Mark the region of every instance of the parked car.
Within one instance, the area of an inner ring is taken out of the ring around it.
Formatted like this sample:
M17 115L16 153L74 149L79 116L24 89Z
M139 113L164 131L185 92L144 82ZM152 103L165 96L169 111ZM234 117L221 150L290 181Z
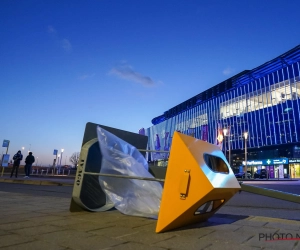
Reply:
M245 173L243 172L238 172L240 173L236 173L235 176L237 178L243 178L244 180L245 176ZM247 178L251 178L251 172L249 171L247 171Z
M259 178L260 179L267 178L267 170L265 169L261 169L257 170L254 174L254 179Z

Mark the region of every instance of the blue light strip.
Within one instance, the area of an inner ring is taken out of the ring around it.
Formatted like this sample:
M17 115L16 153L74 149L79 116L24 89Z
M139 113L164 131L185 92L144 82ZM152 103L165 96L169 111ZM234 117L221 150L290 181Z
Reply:
M286 105L287 103L286 108L290 108L288 103L287 92L286 87L287 89L286 82L287 80L288 82L288 87L289 87L291 103L291 104L293 108L292 93L291 85L289 77L289 71L287 67L286 69L287 73L287 78L289 79L284 81L285 89ZM288 120L290 139L289 138L288 142L292 142L293 140L293 136L292 138L293 132L291 128L291 121L295 119L291 119L290 114L290 113L291 112L287 111ZM284 113L284 110L283 111Z
M259 105L259 110L260 114L262 111L262 118L264 126L264 134L267 135L266 124L266 112L267 110L264 105L264 97L263 90L265 87L266 86L262 85L261 77L259 80L260 89L259 91L261 94L261 99L262 103L261 104L263 108L261 110L260 106L260 102ZM267 139L265 135L264 137L262 133L262 145L268 145Z
M283 113L284 109L282 102L282 100L280 104L281 108L281 114L283 122L284 134L284 141L285 139L284 143L287 143L286 130L286 124L285 122ZM278 70L279 77L280 76L282 77L282 81L280 82L283 82L284 85L284 81L283 70L282 68L279 72ZM279 87L281 87L280 84Z
M293 67L294 83L296 91L296 95L297 107L296 107L297 109L299 120L300 121L299 103L299 99L297 91L297 85L296 76L295 69L296 71L298 67L298 74L300 70L299 69L299 63L297 62L294 68L294 64L291 66ZM298 127L300 125L296 124L299 125L297 126L295 126L296 138L296 142L298 142Z
M243 117L244 131L248 131L249 135L250 134L249 128L248 117L248 112L247 105L249 97L248 96L246 93L245 88L245 84L243 87L242 95L243 94L245 102L243 108ZM251 135L248 136L248 141L249 149L251 146L250 137Z
M187 123L187 111L183 112L182 113L182 117L183 131L184 134L187 134L187 127L186 129L187 125L186 127Z
M226 99L228 110L228 116L230 121L231 127L231 138L230 136L231 142L231 147L232 149L236 149L237 147L236 148L235 132L235 124L233 119L235 118L230 114L231 111L229 107L231 106L230 100L232 100L232 91L229 91L227 94L227 101Z
M249 104L251 105L251 111L250 115L251 119L251 125L253 140L253 147L256 147L257 145L257 136L258 134L256 133L257 127L256 128L257 124L257 123L255 115L255 101L253 98L253 103ZM248 85L248 89L249 93L253 93L253 82L252 82ZM252 96L253 96L253 94L249 95Z
M209 120L208 118L209 131L209 135L208 142L213 143L214 143L215 124L212 118L212 112L211 107L212 105L210 101L206 104L206 108L207 107L209 111L207 112L208 114Z
M197 140L198 139L200 139L199 130L200 124L198 116L198 107L200 106L198 106L196 107L195 108L194 112L195 116L194 114L195 118L195 122L196 126L195 132Z
M237 148L236 143L235 132L235 128L234 117L230 115L229 114L229 118L231 126L231 147L232 149L236 149ZM228 92L227 97L227 102L229 107L231 105L230 100L232 99L231 97L232 93L230 92ZM229 111L230 113L230 110Z
M238 147L241 147L240 145L242 145L242 148L244 147L243 136L243 135L244 131L242 131L241 126L241 117L236 115L236 126L238 137ZM239 87L233 92L235 95L234 94L233 107L236 114L241 111L240 110L239 106L239 102L238 97L241 95L238 93L240 88ZM242 136L240 136L241 134Z
M265 75L263 78L264 91L264 95L266 99L266 106L264 106L264 107L266 111L265 116L264 116L267 121L268 126L268 130L266 130L266 135L269 136L269 144L267 138L266 140L266 145L272 145L272 136L270 122L270 115L269 117L270 111L269 105L270 99L268 97L268 93L270 93L270 90L268 86L267 85L267 80Z
M250 147L254 147L254 138L255 138L253 122L252 113L253 115L252 106L252 105L250 101L251 99L250 85L249 84L244 87L248 89L247 90L246 92L248 96L246 98L248 99L247 106L247 122L251 121L250 122L250 126L248 123L248 129L249 133L251 133L249 137L249 141ZM249 106L250 108L250 113L249 110Z
M274 116L274 111L273 113L274 108L272 99L271 84L270 79L270 75L267 76L268 87L270 95L270 97L269 101L271 105L271 115L273 122L273 127L272 125L273 131L273 133L271 133L271 141L273 145L273 141L274 141L276 145L277 143L277 138L275 126L276 126ZM273 139L274 137L274 140Z
M210 101L209 100L206 104L206 111L208 108L207 116L208 114L208 125L209 129L208 138L208 142L213 143L214 143L214 127L215 125L212 119L212 113L211 106L212 106Z
M278 105L276 100L276 105L275 105L277 113L277 125L280 144L282 144L282 139L280 127L280 120L279 118ZM278 74L277 70L276 72L272 73L274 77L276 77L276 73ZM278 81L274 80L273 82L275 83ZM274 93L276 89L277 88L274 88ZM279 80L279 77L278 78Z

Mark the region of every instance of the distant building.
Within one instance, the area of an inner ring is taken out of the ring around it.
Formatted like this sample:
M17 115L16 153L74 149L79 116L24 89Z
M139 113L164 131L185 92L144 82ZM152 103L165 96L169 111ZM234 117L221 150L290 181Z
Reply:
M248 132L247 147L247 168L253 174L257 169L266 168L269 172L269 178L283 177L300 178L300 114L299 110L300 98L300 44L298 46L252 70L246 70L183 102L165 112L152 120L153 126L144 130L149 137L148 148L154 150L161 145L161 150L169 150L174 130L213 143L224 128L228 129L228 136L223 135L223 145L226 141L226 155L234 171L238 173L240 165L245 165L245 143L244 132ZM165 154L152 153L148 159L153 161L167 156ZM228 158L230 147L231 159ZM222 149L225 150L225 144Z

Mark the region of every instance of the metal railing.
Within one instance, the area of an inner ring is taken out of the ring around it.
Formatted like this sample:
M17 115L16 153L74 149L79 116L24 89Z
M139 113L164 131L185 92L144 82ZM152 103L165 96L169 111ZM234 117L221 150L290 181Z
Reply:
M292 202L296 203L300 203L300 195L295 194L281 191L271 189L263 188L255 186L250 185L246 185L241 182L240 181L241 191L252 193L269 197L278 199Z
M239 182L241 187L241 191L252 193L269 197L287 201L296 203L300 203L300 195L285 192L276 190L258 187L250 185L246 185L241 182ZM90 172L83 172L83 174L100 176L116 178L133 179L151 181L165 182L165 179L153 178L144 177L132 176L119 175L111 174L96 173Z

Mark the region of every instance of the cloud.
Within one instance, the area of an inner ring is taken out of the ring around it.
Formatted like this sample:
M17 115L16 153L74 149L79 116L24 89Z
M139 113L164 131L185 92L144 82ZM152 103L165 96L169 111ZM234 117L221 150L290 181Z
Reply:
M235 70L229 67L225 68L227 69L224 69L222 73L225 75L229 75L233 73L234 71Z
M70 52L72 50L72 46L69 40L68 39L64 39L61 41L62 47L66 52Z
M86 74L79 77L80 80L84 80L88 78L94 77L95 75L95 73L91 74Z
M49 25L48 28L48 33L52 34L56 34L57 32L54 28L53 26Z
M71 43L68 39L64 38L60 38L57 31L56 30L51 24L50 26L49 24L47 32L48 30L48 32L55 41L56 42L58 43L60 47L64 49L67 52L71 52L72 50L72 45Z
M111 68L110 74L116 75L117 76L123 79L136 82L145 86L154 86L155 84L155 83L150 77L146 76L143 75L135 71L128 65L124 65L122 66L113 68L112 70Z

